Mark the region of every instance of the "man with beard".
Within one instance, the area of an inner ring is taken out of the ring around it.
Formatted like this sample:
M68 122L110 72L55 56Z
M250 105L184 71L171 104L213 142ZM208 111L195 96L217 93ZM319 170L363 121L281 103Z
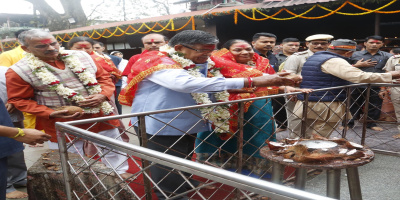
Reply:
M312 35L306 38L306 45L309 49L306 51L295 53L287 58L284 64L283 69L287 72L295 73L296 74L301 75L301 71L304 64L310 56L317 52L322 51L326 51L330 44L330 40L333 39L333 35L324 34L315 34L317 35ZM300 136L301 126L301 119L294 114L293 113L294 107L297 102L292 100L287 102L286 106L286 110L288 117L288 126L290 133L290 137L294 138Z
M393 54L378 50L383 46L383 37L374 35L376 36L370 36L366 38L364 43L365 47L365 50L355 52L351 58L351 64L356 67L363 71L368 72L384 73L385 71L383 69L387 61ZM349 121L348 125L351 129L354 125L354 121L360 114L363 106L364 106L366 99L367 89L366 91L367 86L363 86L354 88L351 95L352 103L350 109L353 118ZM371 87L369 100L368 111L367 119L377 121L380 117L380 110L382 106L382 100L379 95L380 87ZM377 131L381 131L384 130L374 122L367 122L367 128Z

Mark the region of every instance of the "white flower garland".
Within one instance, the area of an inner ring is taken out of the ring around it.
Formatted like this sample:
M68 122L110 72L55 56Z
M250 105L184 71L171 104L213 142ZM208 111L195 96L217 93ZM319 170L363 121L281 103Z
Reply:
M26 56L28 60L29 67L32 69L32 73L38 77L42 82L44 84L49 86L50 90L56 91L56 93L69 101L74 101L77 103L86 99L82 95L72 89L65 87L55 75L50 71L52 71L48 64L39 59L29 52ZM99 94L102 90L96 79L94 75L88 71L86 69L81 63L76 56L73 56L60 52L61 58L64 62L66 66L70 68L72 72L76 74L80 81L85 87L90 95L95 94ZM97 107L93 108L83 108L85 113L93 114L98 113L102 110L105 115L110 115L113 111L113 107L105 100L102 104Z
M216 106L215 108L209 107L204 107L199 109L201 113L203 118L209 120L214 124L216 133L225 133L229 132L229 123L228 119L230 118L229 105L223 105L221 106ZM163 45L165 46L160 47L160 51L167 52L170 58L179 63L183 68L187 70L189 74L195 77L203 77L203 75L200 71L199 67L196 67L194 63L190 60L185 58L178 52L173 48L168 45ZM207 93L190 93L193 97L197 104L211 104L212 102L209 97ZM208 59L208 68L211 74L215 77L223 77L218 68L214 68L215 64L209 57ZM214 93L214 96L218 102L225 102L229 101L229 92L225 91Z

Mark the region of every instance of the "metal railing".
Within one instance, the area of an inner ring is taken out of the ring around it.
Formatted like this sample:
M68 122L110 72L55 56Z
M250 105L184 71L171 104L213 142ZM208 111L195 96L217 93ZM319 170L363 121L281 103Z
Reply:
M258 151L265 146L264 140L278 140L288 137L306 137L309 132L325 135L327 130L331 132L329 137L341 137L370 147L378 151L398 155L400 140L392 137L398 135L397 122L377 121L367 117L362 117L350 128L347 122L352 118L350 109L355 106L359 112L368 113L370 103L368 99L372 95L378 95L370 87L389 86L388 84L355 84L347 86L320 89L309 94L295 93L274 95L242 100L184 107L157 111L119 115L55 124L59 132L58 137L68 199L124 199L128 198L143 199L149 199L156 198L154 194L158 190L158 196L167 199L178 199L184 196L188 196L192 199L260 199L265 196L275 199L320 199L324 197L264 181L270 179L271 164L258 155ZM232 131L232 135L222 140L214 135L216 130L196 135L190 131L205 121L198 115L194 111L202 107L228 105L237 104L237 110L231 110L231 119L235 119L237 123L237 129ZM93 133L90 128L86 131L75 126L82 124L104 123L109 125L107 121L116 119L130 119L131 125L124 130L119 130L120 134L117 138L112 138ZM155 151L146 147L155 139L154 135L160 135L168 128L179 133L183 137L177 137L177 141L161 150ZM285 97L287 101L280 107L288 112L287 117L282 123L289 122L287 131L277 132L276 119L270 103L281 97ZM89 141L95 148L95 153L80 152L79 156L82 161L78 164L69 161L67 152L78 148L77 143L82 140ZM132 175L128 178L118 175L118 166L107 160L107 155L112 153L122 156L129 165L129 171ZM176 144L183 140L186 136L191 140L196 140L196 145L191 152L186 155L171 156L167 154L174 154ZM189 187L184 190L164 191L164 182L170 174L176 176L182 181L181 187ZM198 119L195 123L185 130L175 127L176 120L182 115L189 115ZM323 96L329 96L335 90L346 97L339 100L335 98L331 101L310 101L318 91L324 91ZM161 128L151 135L147 135L148 130L147 123L149 119L162 124ZM365 101L360 105L355 104L352 96L353 90L360 90L365 96ZM119 136L126 133L132 139L139 138L139 146L120 141ZM165 177L156 179L152 178L151 171L155 168L161 168L167 172ZM297 105L292 109L287 109L290 102L297 95L304 95L304 102L297 101ZM366 128L369 122L375 122L385 130L380 132ZM293 181L294 171L287 170L284 177L287 184ZM158 116L164 113L173 113L173 117L167 122ZM97 163L105 163L110 171L98 170ZM325 123L316 128L317 121L324 121L333 123ZM206 145L209 151L204 152L201 145ZM213 189L207 189L209 185L217 187ZM110 182L110 176L116 180ZM247 102L253 102L249 107Z

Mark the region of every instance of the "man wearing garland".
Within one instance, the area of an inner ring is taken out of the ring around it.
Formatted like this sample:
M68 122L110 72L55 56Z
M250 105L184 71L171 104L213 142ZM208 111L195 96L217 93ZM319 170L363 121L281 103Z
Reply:
M114 91L114 86L107 71L100 67L97 67L89 55L84 52L78 51L68 51L60 52L58 43L54 37L48 32L41 30L30 30L22 33L19 37L22 49L27 52L27 56L14 65L6 72L8 98L9 97L8 103L12 104L21 111L31 113L37 116L36 128L40 130L44 129L46 133L52 136L51 143L49 143L49 148L58 148L57 144L56 135L55 123L83 119L98 117L112 114L112 108L108 101ZM121 139L117 128L119 125L119 120L110 120L105 123L79 125L78 127L103 135L113 138ZM109 167L114 167L118 173L124 178L128 178L126 156L122 155L117 152L110 152L104 157L109 161L104 163ZM78 106L84 108L85 113L77 112L73 114L67 114L68 110L60 110L56 111L55 109L61 106ZM83 141L78 141L74 144L83 156ZM73 152L75 147L68 150Z
M121 103L132 107L132 113L135 113L211 103L208 93L213 93L216 101L228 101L228 94L225 90L234 89L240 89L244 87L282 85L294 85L292 80L276 75L272 75L250 78L223 78L218 69L213 68L214 64L209 58L219 41L216 37L206 32L195 30L188 30L176 34L167 45L160 47L160 51L152 51L145 54L132 66L132 78L119 97ZM208 107L184 112L171 112L153 115L146 118L147 148L184 158L190 159L193 150L196 137L196 133L209 130L209 124L201 118L207 119L215 125L215 132L228 130L224 121L230 117L229 112L220 107L213 109ZM184 179L175 172L169 173L166 166L155 165L151 169L152 178L167 196L156 190L159 199L165 199L174 193L179 194L191 189L188 183L184 183ZM137 124L137 119L132 117L132 124ZM207 115L211 112L215 112L211 115ZM198 185L197 181L192 184Z

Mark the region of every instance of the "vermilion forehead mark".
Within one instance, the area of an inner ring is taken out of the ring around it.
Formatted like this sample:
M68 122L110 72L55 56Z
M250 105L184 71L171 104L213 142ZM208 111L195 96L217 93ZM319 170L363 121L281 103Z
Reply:
M88 46L85 44L80 44L80 47L85 48Z
M372 40L371 42L375 43L379 43L381 41L377 40Z
M249 45L242 44L240 45L238 45L238 47L245 48L249 47L247 46Z
M155 42L154 41L154 39L151 39L151 43Z
M43 44L48 44L52 43L52 40L50 39L44 39L39 41Z

